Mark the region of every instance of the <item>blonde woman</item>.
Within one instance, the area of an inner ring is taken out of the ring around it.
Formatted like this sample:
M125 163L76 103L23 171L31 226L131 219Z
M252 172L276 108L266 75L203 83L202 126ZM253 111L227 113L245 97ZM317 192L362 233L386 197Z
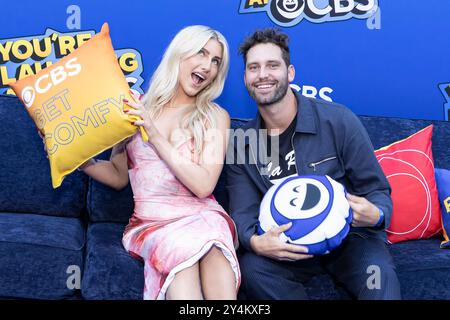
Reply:
M240 272L235 252L237 237L233 221L211 195L220 175L226 150L230 121L228 113L212 101L222 92L229 65L228 43L220 33L205 26L190 26L180 31L169 45L159 66L152 77L149 89L141 102L137 96L133 101L124 100L132 109L127 113L141 117L134 125L145 127L150 141L144 142L139 133L113 149L110 161L89 161L80 168L87 174L98 181L117 189L124 188L130 181L134 195L135 209L123 236L123 245L130 254L143 260L145 277L144 299L235 299L240 282Z

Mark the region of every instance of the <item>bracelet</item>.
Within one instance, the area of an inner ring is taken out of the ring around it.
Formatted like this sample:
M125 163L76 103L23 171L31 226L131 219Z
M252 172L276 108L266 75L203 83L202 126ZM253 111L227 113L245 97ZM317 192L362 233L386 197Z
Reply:
M384 221L384 213L382 209L381 208L377 208L379 209L380 217L377 223L376 223L375 227L380 227L381 225Z

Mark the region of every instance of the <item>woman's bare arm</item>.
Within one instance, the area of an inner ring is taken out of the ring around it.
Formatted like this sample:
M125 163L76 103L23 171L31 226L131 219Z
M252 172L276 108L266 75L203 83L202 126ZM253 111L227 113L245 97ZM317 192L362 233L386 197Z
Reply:
M79 168L81 170L95 180L115 189L120 190L127 186L129 181L128 172L127 156L125 147L125 143L120 143L113 148L109 161L90 159Z

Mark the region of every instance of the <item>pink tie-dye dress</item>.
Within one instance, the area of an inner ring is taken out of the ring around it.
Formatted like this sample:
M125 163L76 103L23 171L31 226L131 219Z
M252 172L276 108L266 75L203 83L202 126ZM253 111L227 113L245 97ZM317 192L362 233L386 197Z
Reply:
M127 149L130 183L133 191L135 205L134 212L124 232L122 241L125 248L132 256L143 259L145 280L144 289L144 299L165 299L166 292L176 273L193 265L208 252L212 246L218 246L228 260L235 275L237 290L240 284L240 272L235 251L238 242L234 222L212 196L202 199L197 197L178 180L150 143L143 142L140 134L136 134L127 144ZM182 155L195 162L199 162L193 151L193 138L180 145L177 149Z

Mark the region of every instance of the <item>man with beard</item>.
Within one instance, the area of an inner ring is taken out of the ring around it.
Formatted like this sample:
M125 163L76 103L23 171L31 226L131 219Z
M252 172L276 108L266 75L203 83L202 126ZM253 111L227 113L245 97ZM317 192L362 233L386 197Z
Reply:
M287 35L274 29L265 29L257 31L246 39L240 47L245 66L244 80L249 93L258 105L258 115L245 126L246 133L256 129L256 142L247 139L243 145L235 145L236 162L227 166L227 186L230 202L230 213L236 224L241 245L240 252L240 262L242 275L241 298L254 299L307 299L303 284L316 275L326 272L355 299L401 299L400 288L392 258L387 248L385 228L389 225L392 208L391 189L373 153L373 147L366 131L356 116L344 106L301 96L290 88L289 84L295 77L295 67L291 65ZM327 175L344 185L348 193L347 197L353 212L353 220L350 232L339 247L327 255L315 256L309 255L306 247L282 242L278 236L290 228L290 224L278 226L261 235L257 234L258 219L260 203L264 195L272 185L290 176L307 174ZM261 145L272 152L269 159L262 159L258 149ZM257 133L262 129L268 130L264 139ZM373 276L377 277L376 283L370 282Z

